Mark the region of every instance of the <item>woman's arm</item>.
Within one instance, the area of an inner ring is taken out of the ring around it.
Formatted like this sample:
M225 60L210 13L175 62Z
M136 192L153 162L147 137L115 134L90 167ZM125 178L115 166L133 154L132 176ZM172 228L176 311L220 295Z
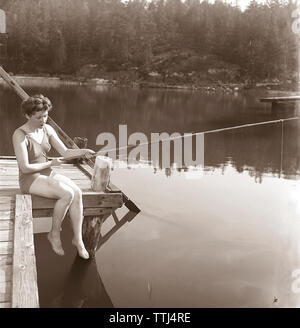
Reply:
M95 152L89 149L71 149L67 148L58 136L55 130L50 125L46 124L46 128L50 137L50 140L51 144L60 155L64 157L79 156L77 157L83 156L89 153L89 154L93 154Z
M46 162L44 163L40 163L30 164L28 160L28 155L26 143L26 139L23 133L17 130L16 130L13 135L13 145L15 154L21 171L25 174L37 172L50 167L54 165L60 165L61 163L60 161L55 159L56 160Z

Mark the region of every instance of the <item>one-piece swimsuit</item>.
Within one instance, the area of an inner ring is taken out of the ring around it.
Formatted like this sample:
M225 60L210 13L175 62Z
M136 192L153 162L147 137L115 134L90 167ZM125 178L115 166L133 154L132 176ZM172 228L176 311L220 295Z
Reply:
M44 163L48 161L47 155L51 149L51 145L49 141L49 136L46 128L43 125L43 131L44 133L43 138L41 143L39 143L34 139L25 131L21 128L19 128L25 135L27 142L28 160L29 164ZM47 168L37 172L29 173L22 173L19 166L19 181L20 189L22 193L29 193L30 187L36 178L41 175L50 176L52 172L52 168Z

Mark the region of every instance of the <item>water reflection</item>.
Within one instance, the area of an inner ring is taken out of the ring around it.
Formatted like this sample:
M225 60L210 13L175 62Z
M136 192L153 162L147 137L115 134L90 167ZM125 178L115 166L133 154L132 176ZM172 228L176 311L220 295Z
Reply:
M113 174L114 179L122 190L129 195L133 195L136 203L142 210L137 219L129 225L124 226L97 254L97 258L105 285L116 307L274 307L300 306L299 295L291 290L293 281L292 272L300 266L299 246L300 230L299 183L265 174L262 183L257 183L246 171L238 173L233 165L203 171L200 179L187 179L185 172L174 171L171 178L166 176L162 170L153 175L153 168L116 169ZM151 299L148 290L149 284L151 288ZM274 296L279 300L274 303Z
M37 266L38 270L38 282L40 302L40 307L53 308L94 308L92 307L102 308L113 307L113 304L106 290L98 271L95 259L91 259L87 261L82 259L76 254L76 250L71 245L72 232L68 220L64 221L62 235L63 246L67 254L62 257L57 256L52 250L45 233L35 234L36 253Z
M240 173L247 171L251 177L254 177L255 181L261 183L264 174L272 174L280 178L297 179L300 171L300 147L299 120L283 122L262 126L256 126L243 129L222 132L211 134L205 134L204 163L205 170L214 170L214 168L224 168L230 164ZM200 170L196 167L186 167L180 162L171 161L171 167L164 167L162 160L162 155L160 151L160 158L159 165L153 168L153 172L156 173L157 169L163 170L167 176L171 176L174 171L181 172L186 172L190 170ZM135 161L131 156L129 151L129 159L127 159L128 169L133 168ZM174 149L171 145L171 159L174 158ZM138 165L148 165L143 161ZM149 151L148 157L151 158L151 152ZM192 157L195 158L195 150ZM116 167L121 166L117 162Z
M97 270L97 266L95 260L93 259L86 261L77 256L76 256L70 271L63 284L63 288L61 292L49 305L49 307L68 308L95 308L93 307L101 308L114 307L106 291L100 276Z
M53 81L39 86L25 79L22 83L28 94L44 93L52 99L54 104L54 109L50 116L71 136L83 136L88 138L88 147L99 151L100 146L96 146L96 137L103 132L109 132L114 134L118 140L119 130L119 125L128 124L128 136L135 132L142 132L151 140L151 133L157 132L180 133L196 132L249 123L266 121L293 116L289 111L279 112L274 112L268 104L259 103L257 98L266 94L264 91L247 92L236 95L212 94L203 94L199 92L164 90L139 90L111 87L100 91L92 86L66 85ZM281 157L281 124L275 124L205 135L205 166L212 167L220 167L230 160L239 173L246 169L260 182L264 173L282 174L286 178L297 175L300 168L299 153L299 121L284 123L283 145L284 151ZM9 141L0 144L0 155L13 155L11 136L15 128L23 123L24 119L19 114L20 101L12 91L0 85L0 119L6 122L0 132L0 139ZM150 159L150 150L147 158ZM163 169L162 165L158 166Z

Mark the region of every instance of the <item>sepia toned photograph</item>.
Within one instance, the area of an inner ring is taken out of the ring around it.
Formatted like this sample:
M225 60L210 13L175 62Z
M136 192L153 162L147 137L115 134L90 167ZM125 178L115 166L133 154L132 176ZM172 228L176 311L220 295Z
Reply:
M244 308L300 308L300 65L300 2L295 0L0 0L0 308L81 308L114 309L106 319L107 325L117 323L153 326L179 324L187 328L192 321L189 309ZM126 309L151 309L151 316L137 312L126 316Z

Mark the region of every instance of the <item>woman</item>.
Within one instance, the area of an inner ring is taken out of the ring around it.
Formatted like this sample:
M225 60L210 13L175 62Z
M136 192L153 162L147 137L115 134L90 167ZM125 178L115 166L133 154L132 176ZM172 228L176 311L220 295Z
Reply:
M82 239L82 227L83 215L82 194L81 190L72 180L67 177L52 171L51 167L60 165L64 162L57 158L50 161L47 157L52 145L61 156L81 156L95 153L88 149L67 149L54 130L51 126L46 124L48 113L52 108L50 100L42 95L36 95L29 98L22 103L21 107L23 115L27 118L27 122L17 129L15 131L13 135L13 144L15 153L19 168L19 181L21 192L57 199L53 212L53 217L52 228L48 235L49 240L55 253L59 255L64 255L60 237L61 225L64 218L68 210L70 215L74 236L72 242L77 249L80 257L88 260L89 256Z

